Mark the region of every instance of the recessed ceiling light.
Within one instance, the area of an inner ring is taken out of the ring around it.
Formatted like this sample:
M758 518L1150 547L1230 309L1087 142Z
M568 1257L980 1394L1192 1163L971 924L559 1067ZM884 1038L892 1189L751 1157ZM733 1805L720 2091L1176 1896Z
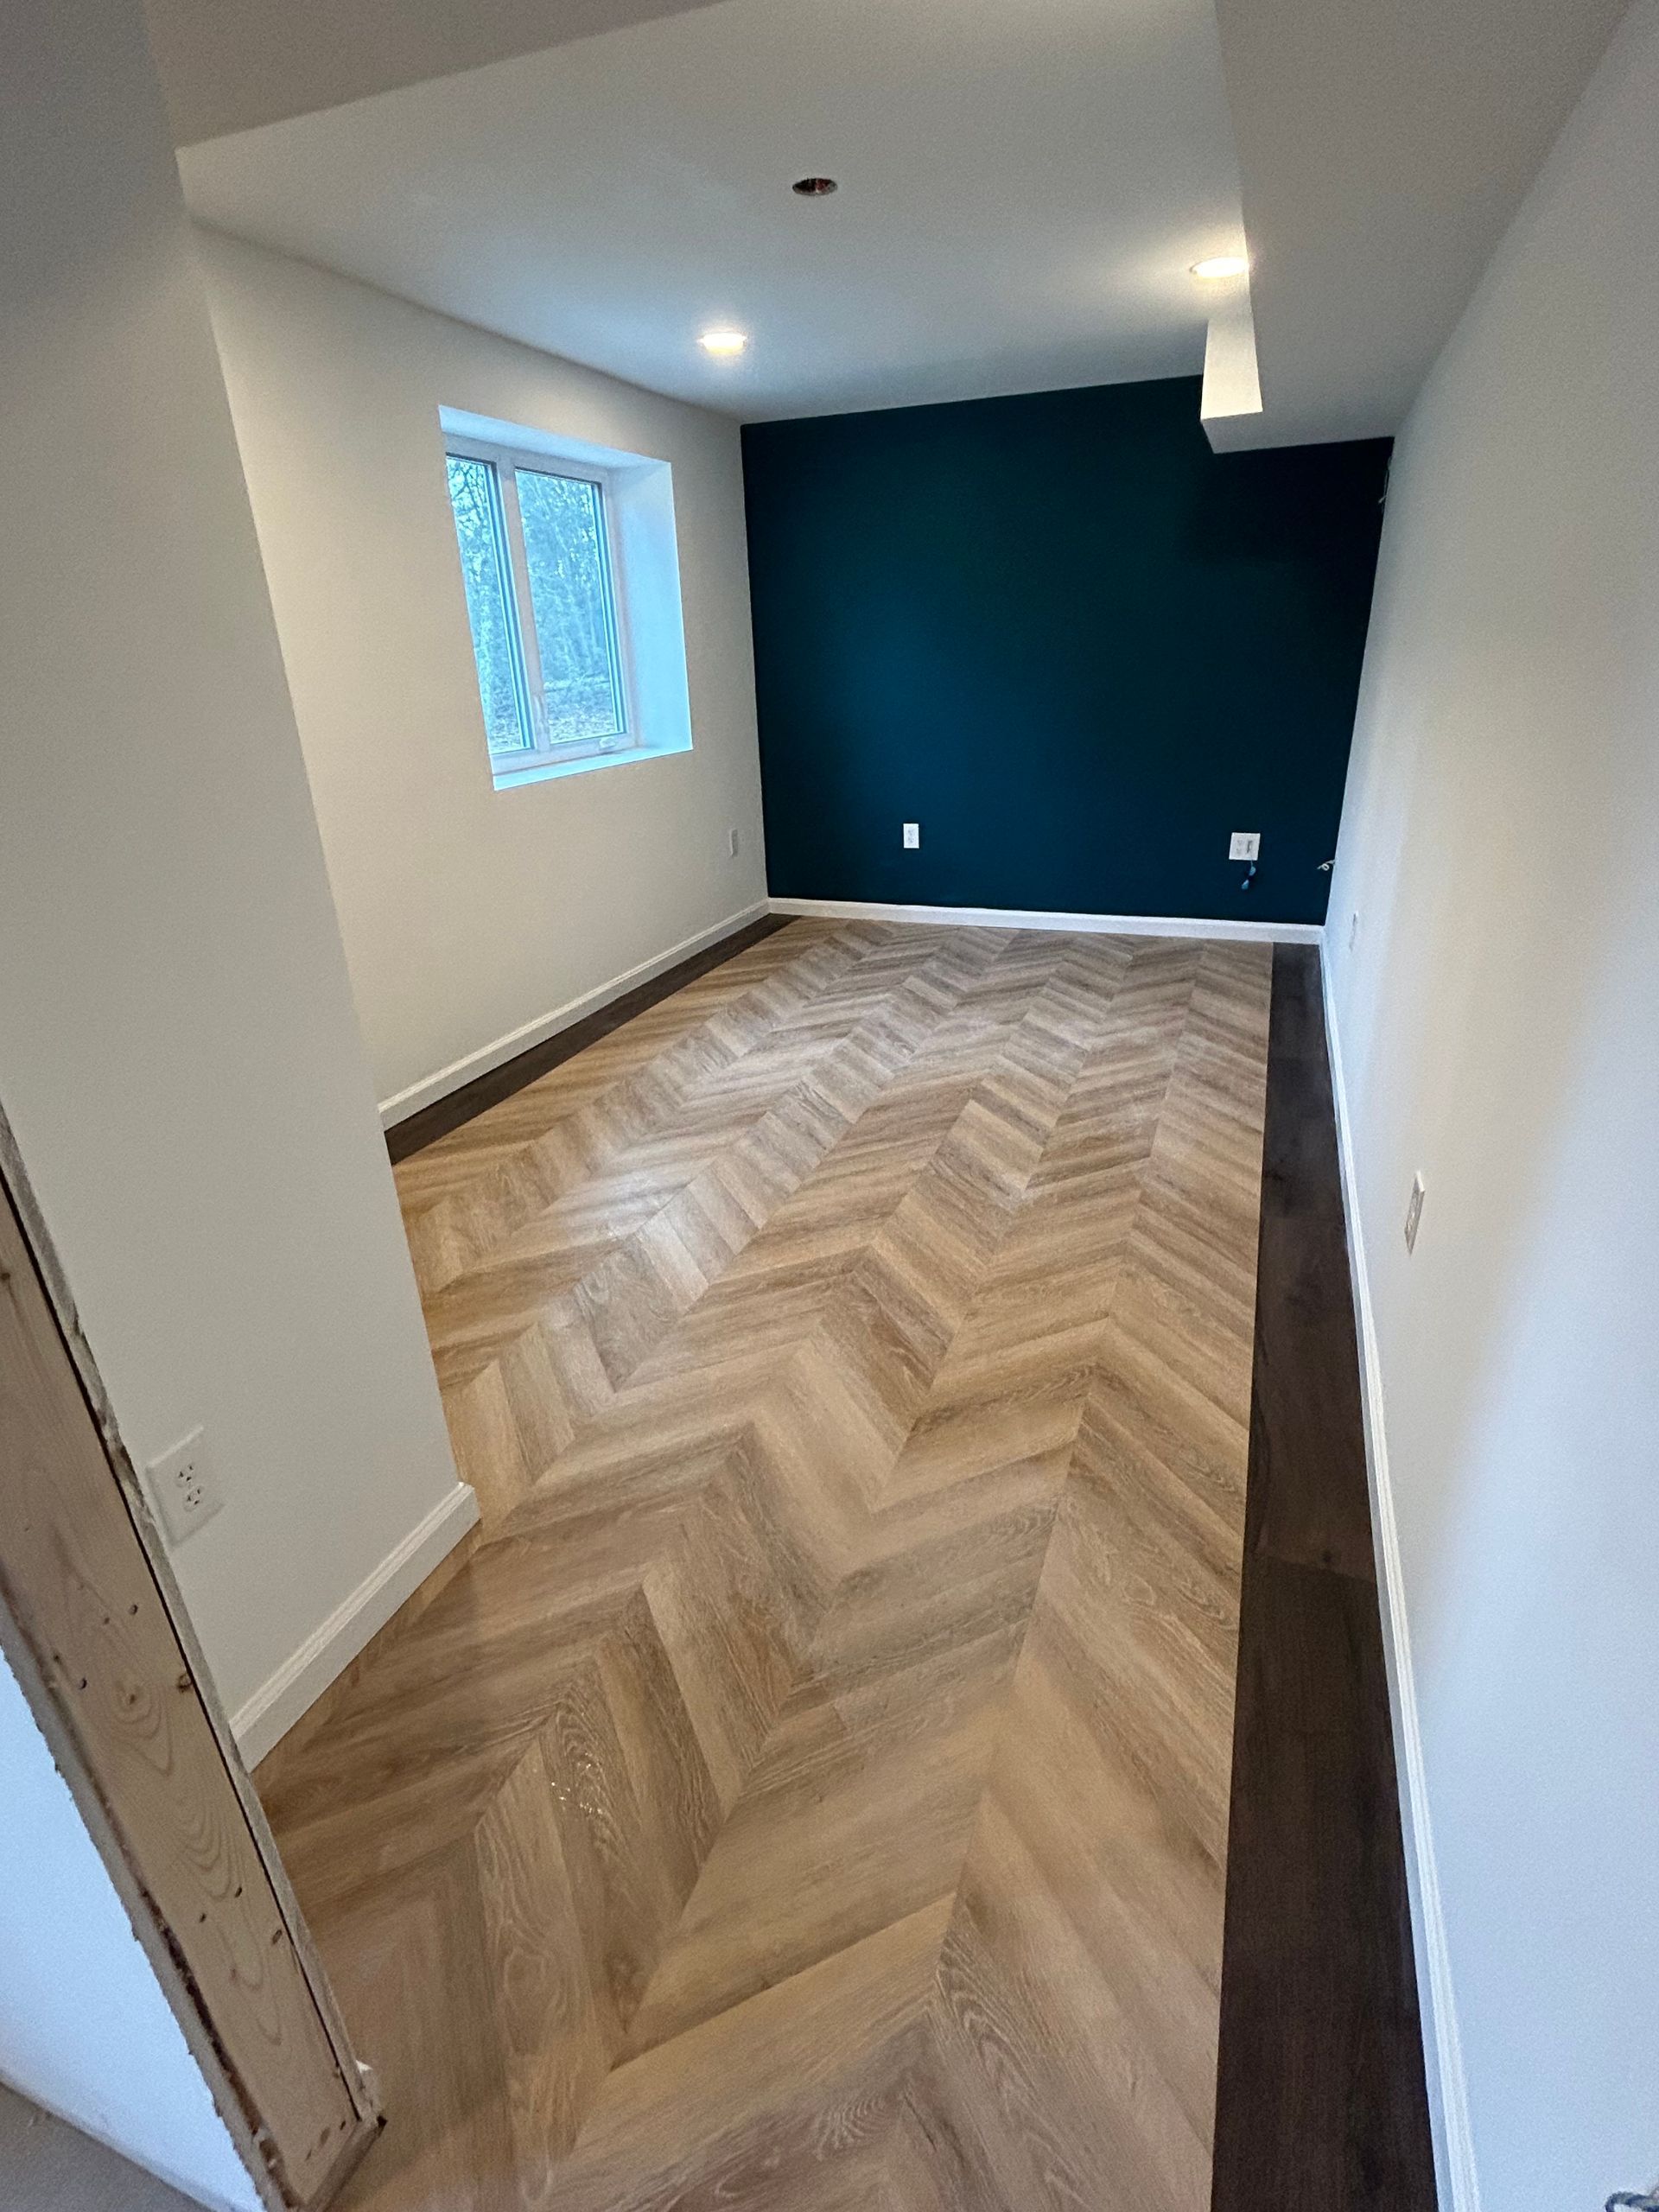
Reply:
M697 342L704 351L715 359L728 359L739 358L746 350L750 341L746 333L730 327L718 327L707 330L700 334Z
M796 195L810 198L828 197L839 190L836 179L820 175L807 175L796 180L791 188Z
M1247 256L1237 254L1211 256L1192 265L1191 274L1201 279L1211 280L1236 277L1247 273L1250 264Z

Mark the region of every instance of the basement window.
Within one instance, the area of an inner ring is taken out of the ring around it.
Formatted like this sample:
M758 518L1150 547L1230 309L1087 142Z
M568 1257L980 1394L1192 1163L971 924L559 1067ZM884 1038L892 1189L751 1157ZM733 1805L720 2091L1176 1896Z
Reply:
M670 471L667 464L445 410L441 414L448 488L493 780L497 789L688 749L691 742Z

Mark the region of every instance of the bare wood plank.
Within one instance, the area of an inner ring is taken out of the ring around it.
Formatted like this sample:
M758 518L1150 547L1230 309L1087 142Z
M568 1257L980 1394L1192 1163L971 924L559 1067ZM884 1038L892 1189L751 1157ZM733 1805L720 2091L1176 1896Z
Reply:
M147 1557L9 1195L0 1190L0 1592L131 1868L201 2012L282 2202L302 2207L320 2202L365 2126L362 2093L338 2055Z

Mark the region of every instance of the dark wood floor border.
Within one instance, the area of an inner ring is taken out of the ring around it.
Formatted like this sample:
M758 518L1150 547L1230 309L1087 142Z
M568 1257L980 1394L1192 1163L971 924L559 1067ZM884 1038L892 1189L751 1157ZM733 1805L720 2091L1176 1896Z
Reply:
M1274 951L1220 2028L1212 2212L1431 2212L1437 2200L1363 1450L1358 1362L1316 949L1279 945Z
M390 1126L385 1134L387 1147L394 1164L429 1145L514 1093L691 982L787 925L790 917L765 915L743 926L442 1098Z

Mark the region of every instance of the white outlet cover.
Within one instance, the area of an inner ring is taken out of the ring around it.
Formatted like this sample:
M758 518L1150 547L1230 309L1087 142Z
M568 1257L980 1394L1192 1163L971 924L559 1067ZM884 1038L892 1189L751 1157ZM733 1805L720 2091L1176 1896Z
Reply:
M1229 858L1234 861L1255 861L1259 858L1261 838L1260 832L1236 832L1231 833Z
M199 1427L166 1453L146 1465L146 1484L169 1541L176 1547L216 1515L224 1503L216 1469L206 1446L203 1432Z
M918 849L920 843L920 830L918 823L904 823L902 826L902 845L904 849Z

